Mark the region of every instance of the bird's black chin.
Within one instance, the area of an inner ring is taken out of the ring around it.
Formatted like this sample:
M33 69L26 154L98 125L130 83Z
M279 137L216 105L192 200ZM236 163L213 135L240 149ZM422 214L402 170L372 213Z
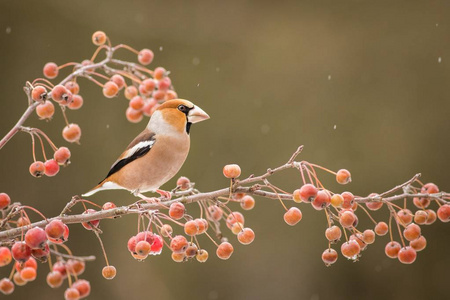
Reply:
M191 122L187 122L186 125L186 131L188 135L190 133L190 129L192 124Z

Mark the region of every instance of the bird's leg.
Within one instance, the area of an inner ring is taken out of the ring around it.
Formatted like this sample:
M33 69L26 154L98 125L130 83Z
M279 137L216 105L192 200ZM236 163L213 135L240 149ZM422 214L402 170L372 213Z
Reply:
M170 200L172 196L172 193L170 191L166 191L157 189L154 191L162 196L160 197L167 198L167 200Z

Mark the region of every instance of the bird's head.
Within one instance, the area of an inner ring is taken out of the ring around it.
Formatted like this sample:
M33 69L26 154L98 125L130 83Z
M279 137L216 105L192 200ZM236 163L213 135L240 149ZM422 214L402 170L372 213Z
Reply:
M149 126L165 126L162 124L167 124L175 128L176 130L189 132L191 124L206 120L210 118L208 114L199 107L195 105L191 102L187 100L179 99L173 99L165 102L158 107L153 114L149 123Z

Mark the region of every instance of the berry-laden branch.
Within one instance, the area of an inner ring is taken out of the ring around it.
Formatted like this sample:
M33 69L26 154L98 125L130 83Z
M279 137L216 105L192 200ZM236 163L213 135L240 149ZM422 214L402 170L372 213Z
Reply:
M171 251L173 261L180 262L195 259L202 263L207 261L211 246L219 258L225 260L230 258L234 250L230 236L235 235L241 244L248 245L255 239L255 232L248 226L243 213L234 208L238 204L242 210L252 210L259 198L272 199L280 203L280 214L288 225L294 226L304 217L298 205L310 205L325 216L328 225L325 234L326 249L322 254L322 261L328 266L337 262L339 252L334 249L344 235L339 251L345 258L355 261L360 258L364 249L374 242L377 236L389 235L390 239L385 248L385 254L391 258L397 258L401 263L410 264L416 260L417 253L425 248L427 242L419 226L433 224L438 218L443 222L450 222L450 194L439 190L434 183L423 184L419 179L420 174L384 193L359 196L347 191L340 193L334 192L324 186L318 173L328 173L335 177L338 183L345 185L351 181L350 171L343 169L335 172L316 164L296 159L302 150L302 145L293 154L287 162L258 176L253 175L240 180L241 170L237 164L227 165L223 168L223 174L229 181L229 186L209 192L202 192L186 177L179 178L169 200L163 197L143 199L126 206L118 207L109 201L101 206L94 202L75 196L66 204L59 216L46 217L38 209L12 201L6 193L0 193L0 271L15 261L8 276L0 280L0 292L11 295L15 288L35 279L37 275L38 262L48 262L47 284L53 288L58 288L67 280L65 299L80 299L88 296L91 288L88 280L78 278L84 271L86 262L93 260L93 256L75 256L68 246L69 224L81 224L87 230L92 231L98 240L105 259L102 275L107 279L113 279L117 271L109 262L101 237L100 221L105 219L116 220L123 215L137 215L137 231L128 239L127 248L134 259L143 260L161 253L164 247ZM103 32L95 32L92 41L99 46L90 60L82 63L69 63L59 66L51 62L44 67L44 74L50 79L56 77L60 69L70 66L74 69L56 86L46 79L39 78L26 85L25 90L28 96L29 106L18 122L0 143L0 149L20 130L31 135L33 163L30 167L30 173L37 178L42 175L53 176L58 173L60 165L65 166L69 163L70 151L65 147L56 147L49 137L39 129L22 126L34 109L41 118L50 119L55 110L50 97L59 105L66 123L63 133L64 138L70 142L78 142L81 132L79 126L68 122L65 110L79 108L84 101L78 95L79 87L75 79L83 77L101 86L106 97L115 96L120 89L125 87L125 97L130 100L126 115L131 122L140 121L144 115L149 116L159 104L176 96L167 73L162 67L151 70L140 64L151 63L153 53L146 49L139 51L125 45L112 46L109 40ZM288 169L297 169L300 181L299 188L291 193L271 182L272 176ZM117 60L112 56L117 49L126 49L138 54L139 64ZM387 213L386 221L375 220L370 211L385 209ZM361 229L358 219L366 216L373 224L373 228ZM199 206L197 216L187 214L186 205ZM36 160L36 143L41 148L45 163ZM44 141L54 150L53 159L47 159ZM105 51L107 58L95 64L94 60L101 51ZM109 63L119 65L122 69L110 68ZM82 209L82 213L74 213L75 209Z

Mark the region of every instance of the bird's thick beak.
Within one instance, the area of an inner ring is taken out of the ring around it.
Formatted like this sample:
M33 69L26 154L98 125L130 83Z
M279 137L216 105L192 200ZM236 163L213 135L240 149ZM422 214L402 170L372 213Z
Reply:
M188 118L188 122L192 123L196 123L201 121L206 120L210 118L208 114L199 107L198 106L194 106L194 108L189 111L187 118Z

